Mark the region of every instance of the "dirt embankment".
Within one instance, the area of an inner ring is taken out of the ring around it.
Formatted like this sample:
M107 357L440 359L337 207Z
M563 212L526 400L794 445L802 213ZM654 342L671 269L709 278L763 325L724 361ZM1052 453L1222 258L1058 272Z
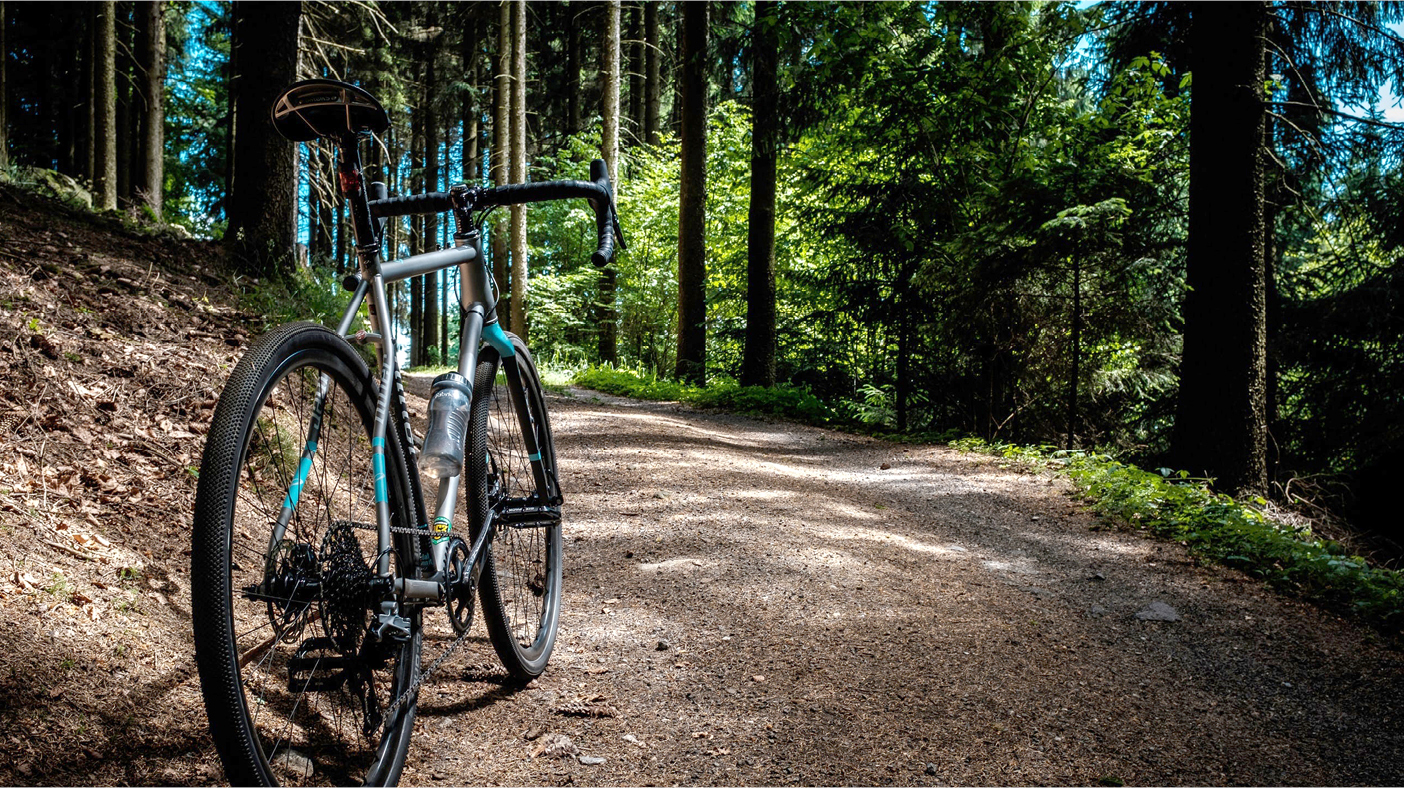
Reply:
M405 784L1398 784L1404 781L1403 660L1360 626L1277 595L1234 571L1196 566L1179 547L1106 527L1067 497L1064 483L937 447L906 447L820 430L578 392L550 398L567 498L566 597L560 639L548 673L523 691L508 690L481 631L424 690ZM0 783L210 783L223 779L205 728L189 642L188 529L196 464L213 397L250 331L228 300L207 247L112 236L108 229L12 207L0 194L0 382L0 717ZM425 659L444 644L430 629Z

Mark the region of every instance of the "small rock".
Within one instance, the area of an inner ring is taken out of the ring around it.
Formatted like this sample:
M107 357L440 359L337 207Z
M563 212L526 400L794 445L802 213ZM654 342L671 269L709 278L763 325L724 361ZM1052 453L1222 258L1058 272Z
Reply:
M925 774L929 776L936 776L938 772L936 765L933 763L927 763L925 766Z
M304 778L312 777L314 770L313 762L307 757L293 749L288 749L275 757L272 765L291 774Z
M1100 572L1096 572L1088 578L1091 581L1096 581L1098 582L1106 580L1105 575Z
M622 740L628 743L633 744L637 746L644 746L642 742L637 739L633 734L625 734L622 738Z
M545 732L545 728L540 726L536 726L531 728L523 734L524 739L528 741L533 741L540 738Z
M887 470L891 468L890 464L886 462L882 462L880 466L880 470Z
M600 765L605 763L606 761L605 757L589 756L580 756L577 761L583 765Z
M1087 610L1088 616L1094 618L1099 618L1107 612L1105 608L1098 604L1094 604Z
M1034 515L1032 516L1031 517L1031 521L1038 521L1042 518L1038 515Z
M1158 600L1152 602L1144 608L1135 614L1135 618L1146 621L1162 621L1173 622L1181 620L1178 613L1172 606Z
M652 492L652 497L655 499L666 499L670 496L666 492L660 490Z
M659 640L655 646L655 650L660 651L664 651L669 650L670 644L665 640Z

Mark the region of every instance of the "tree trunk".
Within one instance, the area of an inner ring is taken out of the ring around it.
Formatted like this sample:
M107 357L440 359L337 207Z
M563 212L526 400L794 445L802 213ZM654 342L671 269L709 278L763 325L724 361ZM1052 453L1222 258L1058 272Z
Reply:
M602 49L601 78L603 82L602 103L603 132L602 137L602 157L607 165L612 184L618 185L617 164L619 149L621 74L621 5L619 0L609 0L605 8L605 24ZM601 363L613 365L618 361L615 305L617 277L616 270L611 263L599 271L594 319L598 330L598 353Z
M122 2L116 3L117 19L115 31L118 39L115 61L117 108L116 112L117 134L117 188L119 207L126 208L131 204L133 183L131 178L132 166L133 120L140 115L134 106L135 98L132 77L135 71L135 62L131 55L134 50L132 16L132 2Z
M4 1L0 0L0 170L5 170L9 166L7 120L8 88L6 70L6 62L8 58L6 45L7 41L6 34L7 15Z
M774 267L775 218L778 130L778 24L776 3L769 0L757 3L752 39L753 115L751 178L747 250L747 321L741 381L743 385L774 386L776 377L776 285Z
M440 167L438 119L436 109L437 91L435 62L436 46L432 39L427 46L423 92L425 156L425 178L424 191L440 191ZM439 272L428 272L424 278L425 297L424 334L425 365L433 362L429 351L439 345ZM438 246L438 214L431 213L424 215L425 227L425 251L432 251Z
M143 151L144 163L140 188L141 196L158 221L163 217L164 158L163 131L164 123L164 84L166 67L165 58L166 43L163 0L154 0L144 4L147 17L146 28L147 32L142 62L145 78L142 83L145 106Z
M678 311L678 349L675 372L678 378L698 385L705 383L706 339L705 270L706 132L708 3L696 2L681 5L680 52L683 67L680 79L681 166L678 269L679 304Z
M1267 7L1260 2L1197 4L1192 11L1190 35L1192 71L1197 77L1191 100L1189 223L1183 353L1178 407L1172 442L1174 460L1191 471L1216 477L1219 489L1235 494L1266 492L1266 478L1264 198L1263 144L1265 109L1261 93L1265 75L1263 54Z
M491 176L494 186L506 185L509 181L512 139L511 131L512 57L511 13L512 7L510 0L502 0L499 9L498 63L495 77L492 166ZM511 294L515 291L510 279L509 257L510 253L510 227L504 227L502 221L495 221L491 228L491 251L495 278L500 292L497 314L506 329L512 329Z
M578 17L583 11L585 4L578 0L567 4L565 13L566 23L566 38L567 58L566 62L567 104L567 132L571 135L577 134L581 129L581 111L579 99L582 87L580 77L582 53L582 30Z
M513 183L526 183L526 62L525 0L513 0L513 30L514 38L512 94L512 166L511 179ZM525 310L528 279L526 219L526 205L514 205L511 209L512 277L511 329L525 341L529 330Z
M632 128L630 133L635 145L644 139L644 86L646 65L644 61L643 30L643 10L638 2L630 6L629 16L630 20L628 45L629 111L629 117Z
M643 0L644 10L645 104L642 137L645 142L652 145L658 143L661 95L660 51L659 24L658 15L659 3L655 0Z
M462 135L462 177L464 182L470 185L477 185L479 177L479 124L480 110L478 105L479 85L479 57L476 49L481 26L475 13L469 22L468 30L463 38L461 54L464 70L467 74L470 88L462 105L461 131Z
M100 10L100 4L93 4L92 8L96 11L85 14L86 35L82 44L84 57L80 58L82 64L84 80L84 90L80 92L80 97L86 99L84 137L82 152L86 157L83 163L85 181L96 197L97 164L96 153L97 102L98 96L95 75L98 69L97 44Z
M234 159L226 237L237 262L248 272L263 275L275 274L292 253L295 238L296 192L296 163L294 145L277 134L268 119L271 105L278 93L295 80L301 2L256 3L240 0L233 8L235 65L232 89L234 97Z
M308 199L307 204L308 228L307 253L308 263L311 264L324 253L322 238L323 227L321 221L322 214L320 193L322 174L322 169L318 145L309 145L307 149L307 183Z
M425 140L425 107L422 91L415 96L415 107L411 114L410 173L410 193L419 194L426 191ZM417 276L410 279L410 363L414 366L423 366L427 361L424 322L424 276ZM411 255L417 255L427 251L428 245L424 235L425 225L423 215L410 215L409 220L410 224L409 251ZM423 60L416 58L411 70L412 88L423 88Z
M1081 261L1076 251L1072 257L1072 286L1073 290L1071 330L1070 342L1071 348L1071 360L1068 384L1068 404L1066 448L1070 450L1077 448L1076 435L1079 407L1079 390L1081 358L1081 333L1083 320L1081 294Z
M94 133L96 154L94 207L100 210L115 210L117 206L117 184L116 45L116 3L112 0L105 0L98 5L98 23L95 35L96 128Z

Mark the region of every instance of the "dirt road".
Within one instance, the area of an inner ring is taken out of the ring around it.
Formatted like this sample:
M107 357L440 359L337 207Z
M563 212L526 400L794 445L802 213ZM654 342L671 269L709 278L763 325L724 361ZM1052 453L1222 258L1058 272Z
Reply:
M579 390L551 401L568 496L567 604L557 651L547 676L512 695L490 681L490 647L480 642L470 682L436 681L421 702L424 732L413 744L407 783L504 784L1089 784L1399 784L1404 781L1401 660L1364 630L1312 607L1287 600L1234 572L1194 566L1179 546L1105 528L1065 496L1065 482L1001 469L992 461L936 447L908 447L815 429L625 400ZM550 733L567 735L591 763L532 755Z
M568 502L566 605L557 649L546 675L525 690L508 691L485 638L477 637L424 689L405 784L1404 784L1403 660L1361 627L1278 595L1232 571L1195 566L1179 546L1108 528L1068 499L1063 481L999 468L994 461L937 447L907 447L821 430L578 392L550 398ZM3 601L0 736L14 756L0 759L0 783L211 783L223 779L206 730L190 651L186 522L164 521L109 528L115 554L145 554L146 573L133 589L114 563L99 567L29 543L7 547L14 565L45 583L56 566L75 590L11 588ZM568 736L577 757L553 757L540 751ZM426 660L444 643L430 637ZM94 598L60 602L61 592Z

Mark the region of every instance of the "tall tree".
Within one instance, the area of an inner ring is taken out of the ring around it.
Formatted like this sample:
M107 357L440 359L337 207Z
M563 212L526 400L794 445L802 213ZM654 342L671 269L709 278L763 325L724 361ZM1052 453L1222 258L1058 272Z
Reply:
M608 0L605 9L601 70L603 84L602 101L602 157L607 164L612 184L618 189L617 164L619 151L621 95L621 0ZM598 351L601 363L616 364L618 360L617 345L617 319L615 308L617 273L612 264L607 264L599 270L598 293L594 316L598 331Z
M676 362L676 374L679 379L698 384L705 383L706 339L705 323L706 247L706 108L709 70L707 66L708 2L684 3L681 9L680 52L682 71L680 78L681 171L679 197L678 306L678 350Z
M773 386L776 378L776 287L774 263L778 112L777 68L779 52L777 4L771 0L763 0L756 4L752 41L752 133L751 178L747 250L747 320L741 381L743 385Z
M513 183L526 183L526 7L525 0L513 0L513 68L511 114L511 160L512 166L511 179ZM525 340L528 334L525 306L528 278L526 221L526 206L519 204L511 207L512 283L512 330Z
M241 0L234 5L233 73L232 90L234 97L234 160L226 237L237 263L249 272L265 275L277 273L279 264L290 257L294 245L296 164L294 144L279 136L268 121L270 108L277 95L296 79L301 2L256 3Z
M95 32L95 56L96 112L94 136L95 158L95 206L101 210L116 210L118 193L116 91L116 3L112 0L103 0L97 7L97 28Z
M648 144L657 144L658 140L660 108L662 92L659 43L659 0L643 0L644 12L645 102L643 127L641 132L642 140Z
M424 75L422 91L425 155L425 191L440 191L440 143L437 112L438 94L436 63L439 34L431 33L423 49ZM429 272L424 275L424 305L423 364L432 363L429 350L439 345L439 272ZM431 251L438 246L438 214L425 214L425 238L424 251ZM435 19L431 15L427 21L428 28L433 31Z
M143 150L143 175L139 191L146 204L158 220L162 217L164 176L164 86L166 66L166 35L164 18L165 0L151 0L145 3L146 25L145 47L141 64L145 77L141 85L145 106Z
M8 50L6 44L6 34L7 18L4 1L0 0L0 171L9 167L7 123L7 108L9 92L6 75L6 62L8 58Z
M629 29L627 45L628 50L629 108L628 116L632 129L630 130L631 138L636 142L644 140L644 94L645 70L644 53L643 10L640 3L631 3L629 10Z
M582 88L580 76L583 44L582 37L582 28L579 17L583 12L585 3L580 0L567 3L565 10L567 56L566 60L567 114L567 133L573 135L578 133L581 129L580 93Z
M1184 336L1179 400L1171 448L1181 466L1216 477L1221 488L1232 493L1266 492L1266 365L1263 147L1266 114L1264 48L1268 9L1261 1L1195 5L1190 21L1190 55L1194 84L1191 96L1189 210Z
M491 156L492 180L495 186L501 186L510 182L512 66L512 0L501 0L498 17L498 60L494 83L493 151ZM491 251L496 281L506 303L499 303L498 316L508 329L512 327L511 295L515 290L510 281L509 257L510 253L510 229L502 227L500 222L492 226Z

